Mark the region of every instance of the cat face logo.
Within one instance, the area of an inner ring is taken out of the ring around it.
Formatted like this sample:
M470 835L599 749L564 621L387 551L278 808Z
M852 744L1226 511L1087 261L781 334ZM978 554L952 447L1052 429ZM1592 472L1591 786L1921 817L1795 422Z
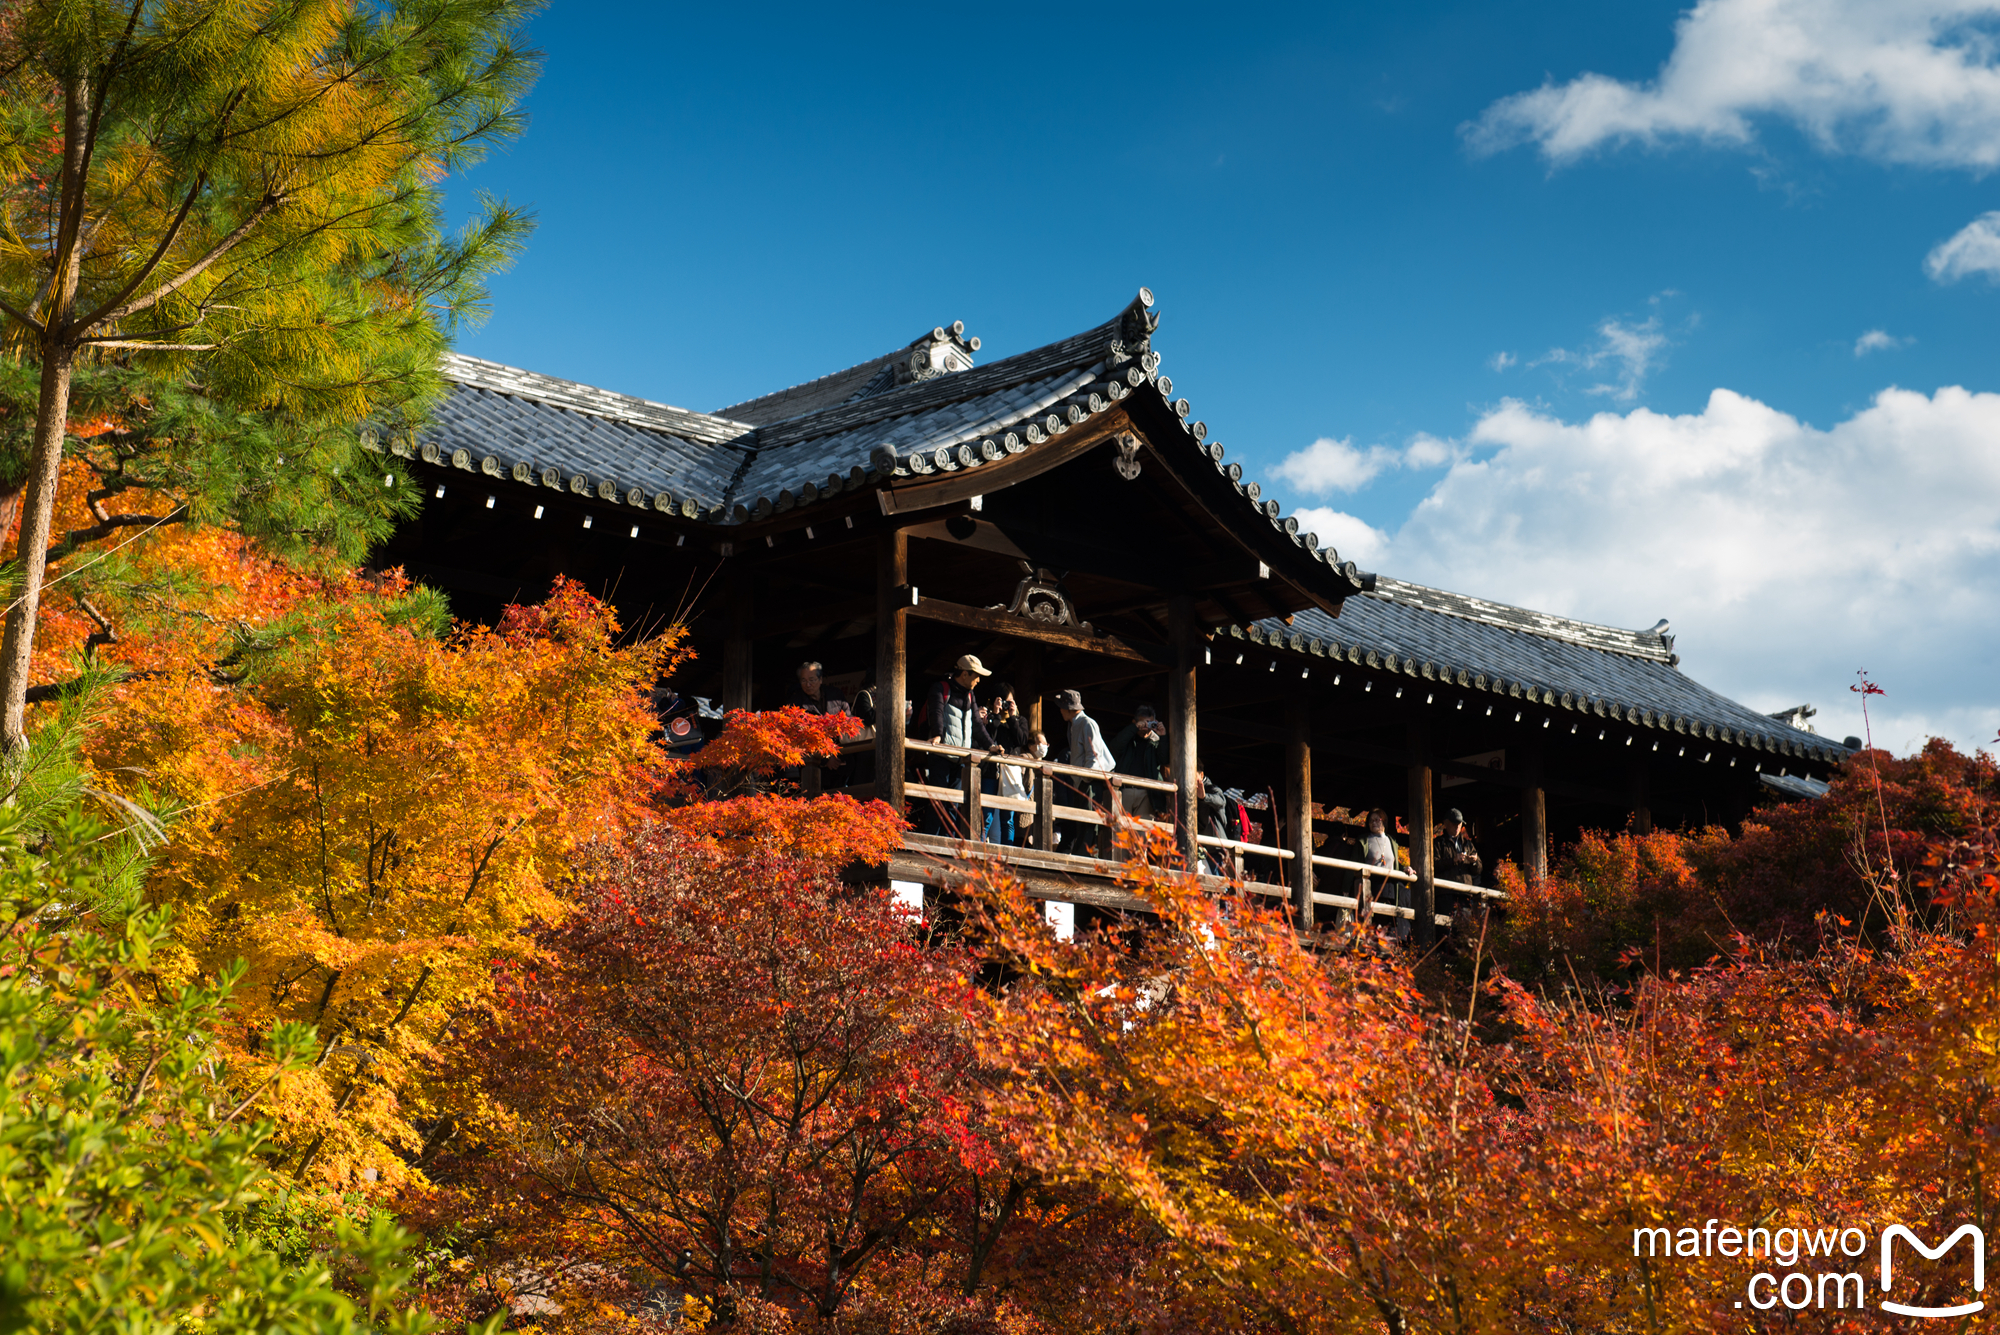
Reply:
M1969 1224L1960 1227L1936 1248L1927 1247L1909 1228L1895 1224L1884 1231L1881 1243L1880 1286L1885 1294L1891 1289L1893 1278L1893 1243L1899 1237L1905 1240L1923 1257L1930 1260L1940 1259L1963 1238L1970 1237L1973 1245L1973 1290L1983 1292L1984 1282L1985 1249L1983 1234L1979 1228ZM1947 1318L1974 1314L1984 1309L1983 1299L1949 1307L1917 1307L1885 1300L1879 1304L1883 1311L1905 1316L1928 1318Z

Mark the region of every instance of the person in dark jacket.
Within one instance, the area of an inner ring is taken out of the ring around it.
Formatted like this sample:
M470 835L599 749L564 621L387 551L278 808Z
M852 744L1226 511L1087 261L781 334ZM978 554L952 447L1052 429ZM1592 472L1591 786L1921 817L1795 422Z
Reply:
M975 693L980 679L992 675L974 654L960 656L951 676L934 684L916 718L918 725L910 731L921 740L955 747L978 748L997 755L1002 750L989 731ZM964 830L962 810L953 817L937 799L929 799L919 809L919 829L926 833L975 837L981 832ZM927 782L940 787L959 787L965 765L954 757L935 756L926 765Z
M1152 705L1142 704L1135 709L1132 721L1113 736L1109 743L1118 773L1151 780L1163 780L1169 760L1165 729ZM1121 799L1125 812L1141 819L1152 819L1155 812L1155 801L1164 795L1143 787L1126 787L1121 790Z
M1471 837L1460 810L1451 808L1446 813L1439 833L1435 865L1437 877L1477 886L1482 870L1481 857ZM1453 915L1457 908L1473 901L1475 897L1440 887L1436 891L1438 913Z
M1025 756L1031 743L1030 730L1020 710L1010 683L995 680L984 694L981 712L989 734L1007 756ZM982 766L982 793L1024 800L1031 793L1026 770L1020 767L992 764ZM983 837L987 843L1018 845L1022 813L990 806L986 813Z

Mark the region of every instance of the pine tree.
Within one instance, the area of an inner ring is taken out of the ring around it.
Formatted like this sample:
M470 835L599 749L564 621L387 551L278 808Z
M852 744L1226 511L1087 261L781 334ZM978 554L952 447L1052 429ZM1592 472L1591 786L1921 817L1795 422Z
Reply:
M521 128L517 105L536 72L536 56L517 43L532 0L255 0L227 6L214 0L31 0L8 9L0 34L0 302L8 350L40 368L33 443L22 484L21 588L0 643L0 746L20 750L36 620L76 368L111 355L199 378L208 395L243 406L281 410L305 421L350 421L422 402L437 391L436 358L455 323L480 308L483 277L517 248L527 225L521 212L489 199L482 217L453 239L442 228L442 177Z

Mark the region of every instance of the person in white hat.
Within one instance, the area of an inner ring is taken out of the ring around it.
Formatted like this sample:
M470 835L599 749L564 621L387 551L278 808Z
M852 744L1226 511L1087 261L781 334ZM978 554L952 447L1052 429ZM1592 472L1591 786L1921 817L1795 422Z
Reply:
M992 674L974 654L960 656L951 676L932 685L912 732L921 740L950 746L982 749L996 755L1004 751L991 734L979 710L976 689L980 680ZM918 828L926 833L977 837L978 833L964 830L962 813L952 812L933 799L918 807ZM959 760L936 756L926 767L928 782L941 787L958 787L965 767Z

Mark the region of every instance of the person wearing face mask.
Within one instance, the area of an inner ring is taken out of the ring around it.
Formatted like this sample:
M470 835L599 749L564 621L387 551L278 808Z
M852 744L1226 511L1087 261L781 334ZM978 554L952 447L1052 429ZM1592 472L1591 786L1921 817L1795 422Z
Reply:
M1009 683L996 681L986 690L981 708L990 737L1009 756L1025 756L1028 748L1028 730ZM982 790L986 793L1011 798L1025 799L1029 791L1023 767L994 763L982 766ZM983 835L985 842L1018 846L1021 813L995 807L986 812Z

